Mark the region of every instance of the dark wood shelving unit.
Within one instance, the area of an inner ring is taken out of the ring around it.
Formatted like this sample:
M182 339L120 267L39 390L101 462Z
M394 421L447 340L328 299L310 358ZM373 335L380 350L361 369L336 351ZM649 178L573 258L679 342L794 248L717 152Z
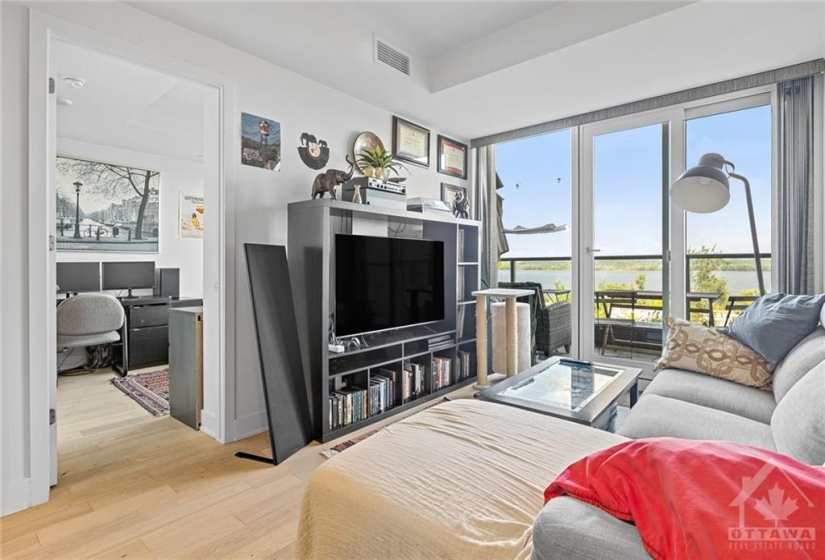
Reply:
M437 398L475 381L475 310L466 301L479 286L480 222L456 219L449 215L433 215L327 199L318 199L289 204L288 237L288 256L298 329L310 397L314 436L320 442L327 442ZM354 234L419 238L444 241L445 252L445 319L430 324L379 332L366 336L368 346L335 353L328 350L329 318L334 309L334 246L335 234ZM425 393L403 404L398 403L385 411L335 429L330 426L329 393L343 386L364 389L374 371L386 367L401 372L410 360L425 366ZM452 384L434 389L432 381L433 357L451 358L453 362ZM456 381L458 351L468 352L470 364L468 377ZM429 340L445 336L449 339L431 348Z

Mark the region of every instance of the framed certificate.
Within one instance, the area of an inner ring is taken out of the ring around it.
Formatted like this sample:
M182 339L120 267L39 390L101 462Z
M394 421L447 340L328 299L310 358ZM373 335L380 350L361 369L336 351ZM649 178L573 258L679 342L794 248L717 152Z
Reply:
M468 146L457 141L438 135L437 152L438 156L437 163L437 172L462 179L467 179Z
M393 120L392 149L394 158L400 160L424 167L429 169L430 161L430 131L427 129L398 117L394 115Z

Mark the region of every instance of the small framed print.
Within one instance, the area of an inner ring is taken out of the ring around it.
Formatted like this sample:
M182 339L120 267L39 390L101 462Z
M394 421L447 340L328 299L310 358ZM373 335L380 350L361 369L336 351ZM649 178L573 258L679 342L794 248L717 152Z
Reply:
M466 187L458 186L446 183L441 183L441 200L448 205L454 216L465 219L469 219L470 206L467 196L467 191Z
M468 146L457 141L439 135L437 146L437 172L462 179L467 179Z
M430 131L425 128L395 116L394 115L393 120L392 149L394 158L400 160L427 168L430 166Z

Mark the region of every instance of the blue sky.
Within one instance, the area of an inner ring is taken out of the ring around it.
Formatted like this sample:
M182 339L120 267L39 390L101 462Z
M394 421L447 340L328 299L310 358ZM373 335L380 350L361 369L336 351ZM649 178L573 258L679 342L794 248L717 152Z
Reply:
M596 246L605 254L661 254L661 200L662 136L660 124L595 137L594 154ZM504 198L504 221L506 227L542 225L546 223L571 224L571 131L565 130L542 136L496 145L496 167L505 186L498 191ZM770 252L770 208L771 138L770 106L689 120L686 127L687 165L694 166L702 154L715 150L736 164L736 170L750 179L753 192L760 245L762 252ZM752 248L742 182L731 180L731 202L721 211L708 215L688 214L688 247L714 246L725 252L749 252ZM570 231L562 233L509 237L511 248L509 256L570 256L572 235Z
M267 118L245 113L242 113L242 136L250 138L256 141L260 141L259 124L261 120L265 120L269 122L270 126L270 134L268 140L268 144L272 145L276 144L280 144L280 124L276 121Z

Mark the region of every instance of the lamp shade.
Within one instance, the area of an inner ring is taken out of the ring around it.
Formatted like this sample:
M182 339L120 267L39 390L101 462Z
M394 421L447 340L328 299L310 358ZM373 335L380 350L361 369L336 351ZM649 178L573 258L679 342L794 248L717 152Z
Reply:
M670 193L672 201L678 206L688 211L698 213L712 213L725 207L729 201L730 197L728 175L723 171L725 160L721 155L713 153L702 155L698 165L685 171L671 186Z

